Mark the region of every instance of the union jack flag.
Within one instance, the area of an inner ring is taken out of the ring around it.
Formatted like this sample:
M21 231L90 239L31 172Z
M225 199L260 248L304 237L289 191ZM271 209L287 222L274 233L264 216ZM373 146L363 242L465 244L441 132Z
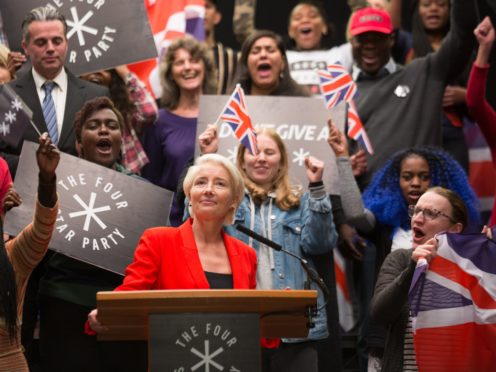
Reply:
M150 92L156 97L160 97L162 93L158 68L158 62L165 53L169 45L176 39L188 34L192 35L199 40L205 40L204 27L204 21L205 13L204 0L144 0L148 17L159 57L155 59L141 62L130 65L130 69L137 74L140 79L146 84Z
M321 93L325 100L328 110L343 101L348 102L356 96L357 88L351 76L341 64L338 63L327 66L327 70L316 70L319 77L319 82Z
M410 288L409 298L413 329L416 358L419 371L488 371L494 371L496 362L496 243L490 240L483 234L452 234L448 233L437 236L439 246L436 257L428 264L418 264Z
M236 137L252 154L256 155L258 152L256 136L247 108L243 90L239 84L238 84L230 97L217 122L226 122L232 129Z
M361 146L365 148L371 156L374 152L371 143L366 132L363 124L357 113L353 100L348 103L347 118L348 129L347 133L348 137L353 139L361 144Z

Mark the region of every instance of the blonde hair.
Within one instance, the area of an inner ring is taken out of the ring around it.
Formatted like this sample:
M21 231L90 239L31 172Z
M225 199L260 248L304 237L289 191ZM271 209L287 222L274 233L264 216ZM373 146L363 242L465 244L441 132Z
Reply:
M262 203L268 196L269 192L275 191L276 195L276 205L283 210L287 210L300 204L300 198L302 194L301 187L291 184L289 177L289 163L286 148L283 141L274 129L270 128L256 129L257 135L265 135L271 138L276 144L281 155L280 168L278 173L272 183L269 191L267 191L249 178L244 168L244 164L245 146L240 145L238 149L236 160L245 184L253 200L258 203Z
M11 79L13 79L16 77L15 76L9 68L8 63L8 55L10 51L8 47L3 44L0 43L0 68L3 68L9 71Z
M194 165L190 167L183 182L183 189L188 199L191 200L190 193L194 180L204 164L211 163L222 166L229 174L230 184L230 189L234 203L232 210L225 216L224 223L225 225L229 225L233 223L235 213L244 197L244 185L243 178L240 172L232 162L224 156L217 154L207 154L196 158ZM188 209L189 214L194 218L194 214L190 205Z
M461 223L464 229L468 223L468 215L467 208L462 198L454 191L440 186L436 186L428 189L426 192L431 192L441 196L448 200L451 206L452 211L451 214L451 223Z

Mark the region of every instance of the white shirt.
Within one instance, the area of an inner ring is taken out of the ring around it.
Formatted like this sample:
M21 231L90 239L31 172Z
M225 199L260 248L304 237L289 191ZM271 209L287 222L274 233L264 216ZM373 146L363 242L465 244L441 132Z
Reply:
M391 252L397 249L408 249L412 247L413 237L413 233L411 229L407 230L405 230L400 227L398 227L395 232L393 236L392 243Z
M392 57L390 57L390 58L386 64L379 70L379 74L380 73L384 70L385 75L386 74L393 74L397 69L397 65L395 61L394 61ZM354 63L352 69L352 77L354 81L358 81L356 80L358 79L360 74L363 73L364 75L368 75L360 69L356 63Z
M57 119L58 136L60 140L60 138L63 122L67 97L67 89L68 83L67 74L63 68L59 74L53 80L56 84L52 91L52 97L54 101ZM36 72L33 67L32 72L37 91L40 101L41 106L43 106L43 101L45 97L45 91L42 85L48 80L46 79Z
M346 70L350 71L353 64L352 52L350 42L327 50L318 50L302 51L288 50L286 53L291 76L298 84L316 88L310 90L315 94L321 94L318 89L319 83L319 78L316 69L325 69L327 65L339 62L343 65Z

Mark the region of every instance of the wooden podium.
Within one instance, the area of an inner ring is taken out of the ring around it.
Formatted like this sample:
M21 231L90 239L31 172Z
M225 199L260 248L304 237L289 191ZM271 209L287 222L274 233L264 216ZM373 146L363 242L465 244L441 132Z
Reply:
M313 290L155 290L147 291L97 292L98 318L109 330L98 335L99 340L149 340L149 350L160 348L165 353L170 352L174 342L167 347L165 341L156 339L182 322L182 318L186 319L185 331L178 330L174 339L179 351L192 352L200 357L199 345L193 346L192 339L197 338L201 344L201 350L205 349L205 355L217 346L217 353L223 353L234 344L241 345L245 334L249 332L250 346L242 348L244 359L260 360L260 337L271 338L287 337L302 338L308 336L309 327L308 310L317 305L317 291ZM160 370L182 371L191 370L203 371L201 363L215 363L212 356L200 359L196 369L183 367L186 363L190 363L194 355L188 354L187 361L175 361L180 367L166 367L160 364ZM244 363L231 363L227 370L237 371L246 370L254 371L259 369L235 367ZM150 371L159 370L154 361L149 351ZM200 321L204 318L207 325L189 325L192 320ZM161 359L169 361L181 353L175 353ZM228 325L216 325L222 321L231 319ZM236 336L235 326L244 329ZM214 346L215 335L220 343ZM209 334L202 340L202 332ZM257 354L249 356L251 350Z

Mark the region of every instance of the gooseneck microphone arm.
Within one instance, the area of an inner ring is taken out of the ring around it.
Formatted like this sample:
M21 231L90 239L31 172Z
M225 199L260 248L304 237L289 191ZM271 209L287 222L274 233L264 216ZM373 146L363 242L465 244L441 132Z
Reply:
M235 224L235 228L239 231L247 235L263 244L276 250L283 252L288 255L293 257L299 261L307 274L308 279L305 283L305 289L310 289L310 280L317 284L324 294L325 298L325 303L319 308L316 310L320 310L325 307L329 299L330 293L326 285L323 280L314 269L310 267L307 260L285 249L280 245L273 241L255 232L241 224Z

